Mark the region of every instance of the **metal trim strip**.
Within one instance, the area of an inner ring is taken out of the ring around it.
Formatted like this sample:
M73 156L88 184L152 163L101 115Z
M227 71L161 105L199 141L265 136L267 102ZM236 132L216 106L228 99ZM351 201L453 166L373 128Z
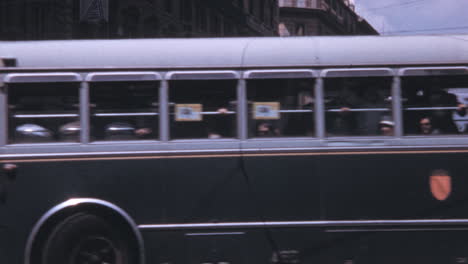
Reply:
M166 74L166 78L164 79L171 80L211 80L232 79L240 79L240 75L238 72L234 71L171 71Z
M144 224L137 226L141 230L164 230L187 229L219 229L258 228L310 227L345 227L368 226L382 227L383 226L407 226L424 225L443 226L464 225L468 225L468 219L449 219L445 220L441 219L417 219L413 220L355 220L335 221L303 221L253 222L236 222L214 223L201 223L179 224Z
M7 74L4 79L4 83L26 83L47 82L45 83L52 82L82 82L82 77L76 73L64 72L62 73L19 73Z
M154 72L99 72L97 73L90 73L86 76L85 81L88 82L109 82L130 81L158 81L162 79L161 74Z
M398 69L398 71L397 75L400 76L432 76L444 75L444 71L454 71L458 70L466 72L464 74L468 74L468 67L408 67L406 68L402 68ZM418 71L435 71L433 72L438 74L434 74L425 73L427 74L418 73ZM462 74L464 73L458 73L456 75ZM437 73L437 71L440 71L440 73ZM452 74L447 74L450 75L454 75Z
M308 69L293 69L289 70L251 70L247 71L243 74L243 78L248 79L287 79L310 78L315 78L318 76L315 70Z
M415 150L412 148L405 149L383 150L372 149L362 150L353 150L351 149L343 151L330 149L317 150L297 148L292 148L287 152L283 152L288 149L272 149L267 151L256 149L243 149L242 152L238 149L211 150L202 152L198 150L172 151L146 151L100 152L60 153L32 154L12 154L0 155L0 162L16 162L20 163L33 162L81 161L86 160L132 160L155 159L195 158L215 158L238 157L256 157L287 156L321 156L344 155L382 155L403 154L407 155L414 154L433 154L468 153L468 149L442 149L444 150L424 149Z
M339 68L335 69L325 69L319 74L323 78L332 78L353 77L389 77L394 75L394 71L390 68Z

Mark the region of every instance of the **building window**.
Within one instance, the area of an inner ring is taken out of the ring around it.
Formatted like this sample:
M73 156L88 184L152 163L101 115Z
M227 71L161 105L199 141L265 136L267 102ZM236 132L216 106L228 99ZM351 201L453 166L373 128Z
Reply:
M253 1L255 0L251 0L249 1L248 2L248 8L249 14L253 14L254 12L254 3Z
M273 2L274 3L270 3L270 23L272 27L275 25L275 11L276 11L275 7L275 3Z
M296 23L295 34L295 35L300 36L304 36L305 34L305 25L302 23L298 23L297 25Z
M208 26L207 17L207 9L204 7L200 7L199 11L200 13L200 29L204 31L207 31L207 24Z
M214 34L219 34L220 32L220 20L221 22L219 15L217 13L213 13L212 17L211 18L210 28L210 32Z
M133 6L131 6L127 8L122 10L122 19L123 21L122 26L123 36L128 38L139 37L140 12L137 7Z
M259 17L261 21L266 21L265 16L265 0L261 0L260 2L259 13Z
M187 22L191 22L192 18L192 1L188 0L185 0L180 3L180 15L183 21Z
M288 29L284 23L279 23L278 27L279 31L279 35L282 36L289 36L291 35Z
M39 5L36 5L33 9L32 21L33 21L32 25L34 25L32 29L33 39L41 39L43 38L46 31L47 11L47 7Z
M164 5L165 11L168 13L172 13L173 11L173 1L171 0L165 0Z

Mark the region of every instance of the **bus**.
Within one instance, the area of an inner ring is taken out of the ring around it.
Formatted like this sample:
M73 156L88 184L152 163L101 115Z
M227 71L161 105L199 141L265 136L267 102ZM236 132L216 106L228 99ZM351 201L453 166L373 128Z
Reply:
M443 263L468 263L468 137L456 119L468 115L466 105L457 98L468 91L468 35L427 35L422 36L385 36L188 39L97 40L0 42L0 263L47 264L109 263L116 264L215 264L260 263L282 264Z

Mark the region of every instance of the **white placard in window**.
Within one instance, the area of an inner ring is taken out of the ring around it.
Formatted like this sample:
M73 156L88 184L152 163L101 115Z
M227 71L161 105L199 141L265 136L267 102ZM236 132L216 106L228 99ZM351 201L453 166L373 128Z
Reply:
M280 107L280 103L278 102L254 102L253 105L253 119L269 120L274 119L279 119L280 117L280 111L279 113Z
M175 120L178 121L202 121L202 104L176 104L175 107Z

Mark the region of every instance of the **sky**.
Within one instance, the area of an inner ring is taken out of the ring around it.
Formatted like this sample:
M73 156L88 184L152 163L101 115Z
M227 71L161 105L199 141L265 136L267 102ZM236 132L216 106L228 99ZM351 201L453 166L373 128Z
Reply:
M376 29L383 35L432 34L468 33L468 0L366 0L354 0L357 14L364 18Z

